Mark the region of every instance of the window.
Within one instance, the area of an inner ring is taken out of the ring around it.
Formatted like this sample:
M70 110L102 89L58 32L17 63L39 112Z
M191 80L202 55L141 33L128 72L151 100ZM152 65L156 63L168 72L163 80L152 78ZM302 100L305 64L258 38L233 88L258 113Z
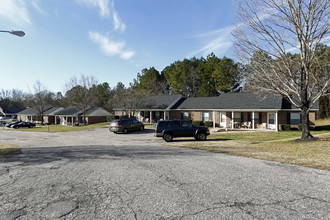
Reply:
M191 115L190 112L183 112L182 115L182 119L185 120L190 120L191 119Z
M206 121L211 121L212 120L211 115L211 113L209 112L201 112L201 121L205 122Z
M240 124L241 120L241 113L237 112L235 112L234 115L234 122L239 122Z
M158 110L156 113L155 111L155 119L158 120L160 119L161 114Z
M269 118L268 123L271 124L275 124L275 114L271 113L273 114L269 114Z
M259 114L257 113L254 114L254 119L255 123L261 124L259 122Z
M300 124L301 120L300 113L291 113L290 116L290 124L292 125L296 125Z

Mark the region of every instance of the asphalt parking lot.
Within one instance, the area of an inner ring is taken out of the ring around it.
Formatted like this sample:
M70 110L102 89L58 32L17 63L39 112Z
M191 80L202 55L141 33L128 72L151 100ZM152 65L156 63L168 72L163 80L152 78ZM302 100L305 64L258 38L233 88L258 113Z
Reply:
M5 219L329 219L330 172L326 171L253 159L182 148L170 147L160 139L155 139L151 131L129 133L128 135L110 133L106 127L87 131L59 133L43 133L6 130L0 130L0 142L11 143L21 147L23 153L0 159L0 220Z

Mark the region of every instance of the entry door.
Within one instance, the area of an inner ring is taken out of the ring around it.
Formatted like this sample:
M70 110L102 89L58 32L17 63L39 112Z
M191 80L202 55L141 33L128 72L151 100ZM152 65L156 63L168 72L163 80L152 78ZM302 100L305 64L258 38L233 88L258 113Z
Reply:
M268 121L267 125L268 124L267 128L270 129L275 130L276 128L275 113L268 113L268 117L266 118L268 118L267 123Z
M219 125L220 123L220 128L226 128L226 113L224 112L220 112L220 121Z

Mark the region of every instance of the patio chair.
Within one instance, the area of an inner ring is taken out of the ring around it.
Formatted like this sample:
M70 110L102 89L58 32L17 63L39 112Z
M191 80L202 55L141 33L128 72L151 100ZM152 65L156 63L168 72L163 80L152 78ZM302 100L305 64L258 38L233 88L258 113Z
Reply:
M242 128L247 128L248 126L247 122L243 122L241 125Z
M248 122L247 124L247 128L250 129L251 127L251 122Z
M266 123L262 123L261 126L263 129L266 129Z

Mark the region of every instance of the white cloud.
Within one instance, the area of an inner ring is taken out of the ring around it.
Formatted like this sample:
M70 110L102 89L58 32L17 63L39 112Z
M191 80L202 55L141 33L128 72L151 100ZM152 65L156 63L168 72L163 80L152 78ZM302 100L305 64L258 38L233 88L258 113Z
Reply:
M93 42L94 42L99 45L100 48L103 52L105 54L108 56L114 56L118 55L123 59L129 59L133 56L134 56L135 53L136 52L125 49L126 44L124 41L118 42L110 40L109 38L99 33L95 32L89 32L89 36Z
M119 16L117 11L114 6L114 1L112 0L76 0L79 4L84 5L88 5L86 6L91 7L98 8L100 17L112 17L112 20L114 25L114 29L124 31L126 27L126 25L122 22L120 17Z
M114 1L112 1L111 6L112 11L113 19L115 30L121 29L119 30L124 31L126 27L126 26L121 20L119 16L117 11L115 10L114 5Z
M206 56L213 52L214 53L218 55L220 54L224 54L231 46L232 48L232 40L231 31L233 30L234 26L230 26L223 28L213 31L193 36L193 38L196 38L203 42L205 42L202 47L192 52L187 56L188 58L201 54L202 56Z
M109 17L110 15L110 10L108 6L110 0L77 0L78 3L81 4L87 5L89 7L97 7L99 9L99 13L101 17Z
M32 24L29 13L27 3L23 0L1 0L1 4L0 17L3 17L14 25L22 27L25 27Z

